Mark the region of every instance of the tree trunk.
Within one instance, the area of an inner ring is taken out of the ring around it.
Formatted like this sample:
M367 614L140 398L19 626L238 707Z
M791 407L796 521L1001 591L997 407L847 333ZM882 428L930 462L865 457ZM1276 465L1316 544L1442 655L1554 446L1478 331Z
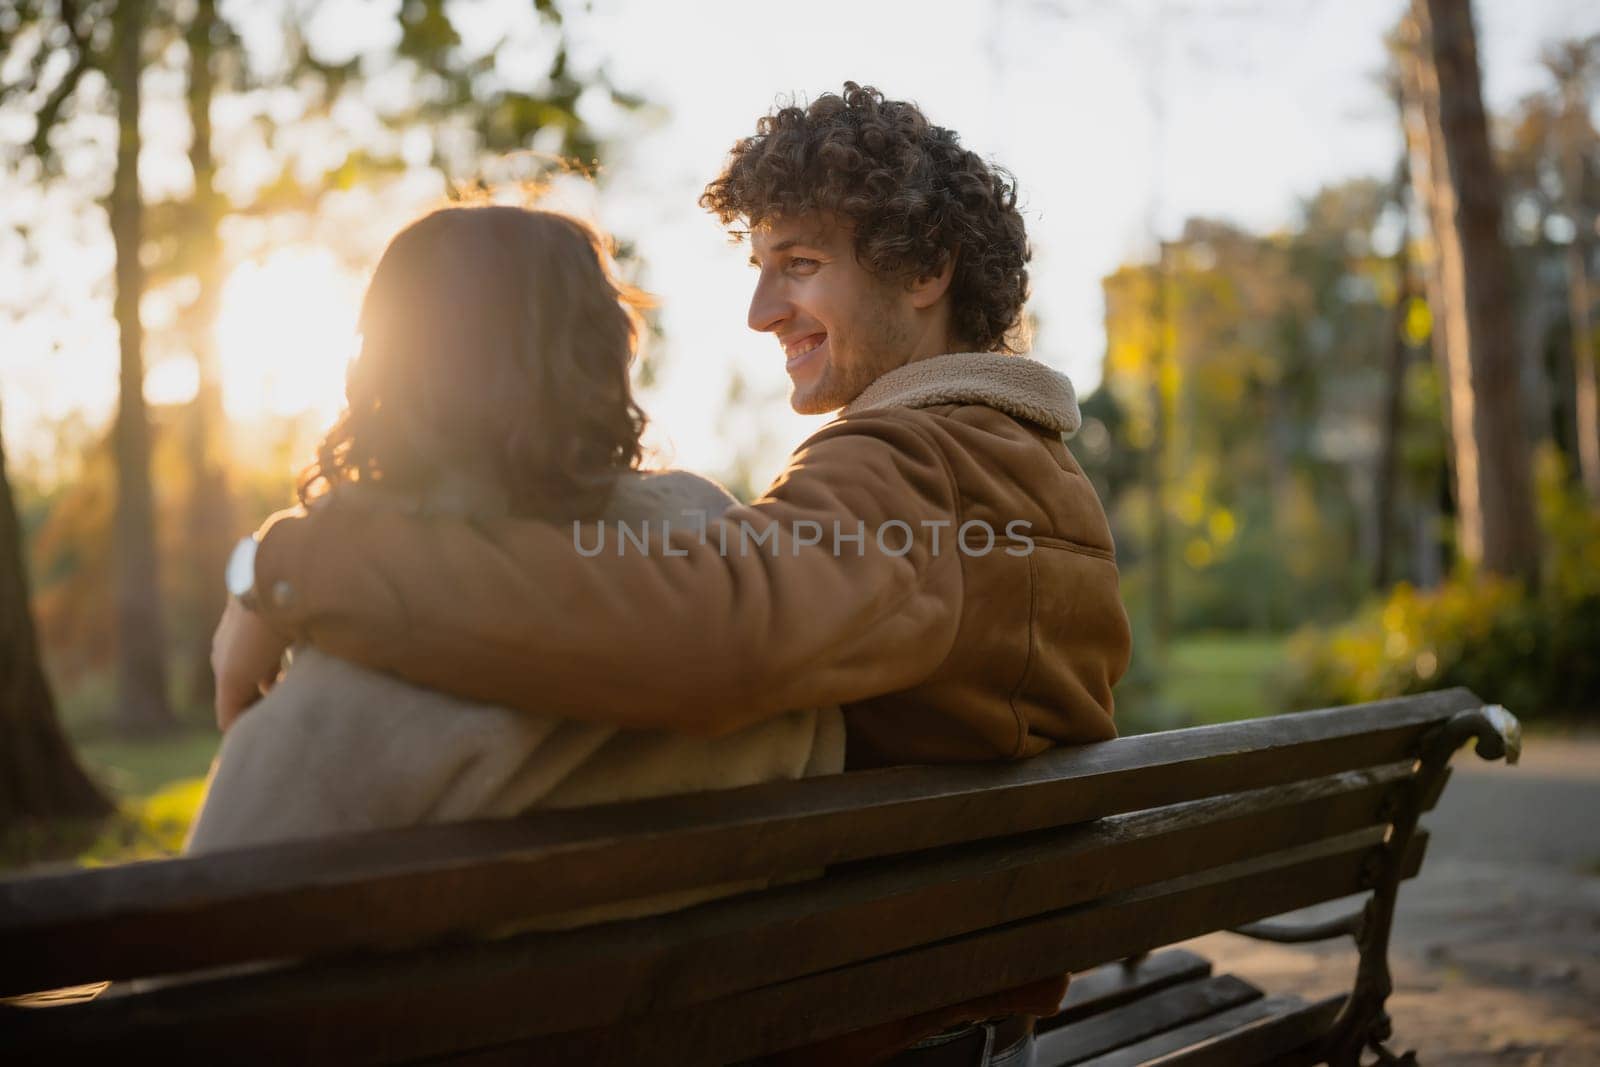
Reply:
M196 707L210 706L215 692L209 657L212 624L219 618L226 600L223 572L233 527L232 503L223 456L220 377L214 334L220 280L220 243L218 231L222 207L214 186L215 166L212 154L210 110L214 88L214 34L217 24L214 0L199 0L186 36L189 52L188 108L192 131L190 157L194 178L191 230L199 289L187 326L198 374L198 387L190 420L187 447L190 470L189 496L186 519L186 615L195 628L190 637L188 700Z
M1568 306L1575 385L1577 449L1583 486L1592 504L1600 505L1600 400L1597 396L1595 352L1590 327L1590 301L1587 264L1587 232L1592 228L1580 196L1583 178L1583 159L1576 135L1563 136L1563 167L1566 207L1576 232L1567 250ZM1581 107L1581 101L1568 101L1568 108Z
M54 702L42 666L32 620L21 528L6 475L3 446L0 442L0 831L12 830L26 821L68 817L98 817L108 813L113 806L80 766L59 727Z
M1397 537L1397 499L1399 448L1404 429L1404 389L1409 345L1406 336L1408 310L1412 295L1410 259L1410 217L1405 193L1409 180L1409 169L1403 157L1396 173L1394 200L1400 206L1403 220L1399 246L1392 260L1397 278L1394 316L1391 324L1384 385L1384 409L1379 447L1376 504L1377 545L1374 584L1379 591L1386 589L1396 580L1394 554Z
M1398 64L1402 106L1402 125L1407 151L1412 194L1427 226L1418 244L1425 296L1431 319L1429 343L1441 395L1441 414L1450 447L1445 450L1443 480L1448 504L1460 501L1461 495L1456 466L1456 421L1453 417L1453 402L1449 340L1440 320L1447 301L1444 292L1437 235L1445 231L1449 222L1440 216L1432 184L1432 174L1443 165L1435 162L1426 100L1419 80L1422 44L1415 18L1403 20L1398 40L1402 51ZM1440 532L1438 552L1428 554L1430 569L1443 552L1445 523L1429 521L1423 528ZM1426 511L1432 508L1433 498L1429 495ZM1470 437L1461 446L1471 449ZM1431 588L1436 582L1423 584L1423 588Z
M1530 584L1537 582L1539 561L1529 450L1524 428L1513 317L1509 256L1501 235L1500 187L1490 150L1469 0L1413 0L1413 14L1420 32L1416 78L1428 126L1430 173L1443 304L1434 311L1446 335L1450 375L1451 436L1455 456L1462 555L1492 573L1518 577Z
M143 242L143 209L137 169L140 149L140 81L146 5L140 0L125 0L116 6L113 21L113 54L110 75L118 99L118 147L110 206L110 221L116 253L114 309L120 340L120 390L115 432L117 475L116 539L118 654L118 727L126 733L147 733L170 728L174 722L168 701L164 635L158 577L150 467L150 431L143 391L142 326L139 307L145 280L139 253Z
M1577 447L1583 485L1592 504L1600 505L1600 404L1597 400L1596 361L1589 321L1590 304L1583 234L1581 228L1567 249L1569 314L1575 384Z
M1155 283L1157 333L1152 390L1154 429L1150 460L1151 496L1151 593L1152 645L1150 659L1164 668L1172 634L1172 576L1170 534L1170 501L1176 374L1173 368L1176 355L1172 350L1176 332L1169 290L1169 242L1161 241Z

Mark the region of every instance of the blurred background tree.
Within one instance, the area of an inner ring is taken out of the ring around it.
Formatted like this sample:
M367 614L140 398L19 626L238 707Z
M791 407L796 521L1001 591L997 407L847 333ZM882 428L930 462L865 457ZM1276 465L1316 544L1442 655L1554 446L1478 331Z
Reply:
M579 111L630 114L644 102L614 85L603 66L572 63L561 5L537 0L522 38L463 36L457 22L472 13L439 0L420 0L359 11L355 51L329 56L308 28L322 8L293 0L263 22L251 8L208 0L28 0L0 11L0 108L32 119L29 137L3 146L9 179L47 189L84 210L102 204L114 247L111 300L121 352L116 420L110 436L71 426L61 442L61 466L75 476L21 486L22 521L35 565L39 631L58 677L67 679L66 717L76 730L136 737L210 723L209 637L223 601L221 569L232 540L292 497L291 474L316 426L282 422L252 435L254 455L233 455L242 428L225 412L217 331L223 286L234 267L326 227L330 201L347 217L396 190L430 173L436 198L488 195L501 188L523 198L567 172L593 173L603 152L601 137ZM48 769L67 805L92 810L69 758L52 764L48 746L56 714L45 689L28 689L29 697L4 707L44 741L12 749L0 774L0 796L18 795ZM191 365L193 399L151 406L146 399L151 366ZM248 156L264 171L254 183L219 182L216 115L228 115L225 150L234 160ZM381 238L352 229L328 247L364 271ZM21 663L33 656L20 616L7 625L3 648ZM271 47L247 48L237 22L252 19ZM152 194L140 173L180 174Z
M1594 714L1600 687L1600 605L1590 573L1600 573L1600 519L1587 488L1585 452L1600 448L1588 405L1596 384L1589 295L1600 145L1592 122L1594 39L1555 41L1544 52L1550 83L1507 116L1495 141L1481 101L1470 11L1465 3L1416 3L1391 42L1395 63L1383 77L1403 124L1407 151L1388 180L1358 178L1325 187L1307 198L1293 227L1259 234L1219 220L1191 219L1146 262L1130 262L1104 280L1107 346L1102 387L1084 401L1085 426L1073 447L1109 505L1139 652L1118 713L1132 730L1378 697L1461 683L1526 715ZM1169 604L1161 606L1161 539L1172 542ZM1172 656L1151 658L1164 611L1170 614Z
M90 818L107 814L111 803L80 766L57 720L53 696L47 681L34 628L24 556L23 533L6 470L4 447L0 440L0 838L7 838L30 824L49 819Z
M1600 202L1600 167L1595 166L1600 143L1588 103L1600 86L1600 35L1554 43L1545 49L1543 61L1553 83L1546 92L1526 99L1518 115L1510 165L1523 193L1540 217L1541 229L1553 225L1564 239L1564 263L1567 279L1567 326L1573 388L1572 432L1568 440L1574 444L1583 483L1591 501L1600 506L1600 404L1597 400L1596 367L1589 265L1596 230L1594 205Z
M1414 0L1407 59L1416 69L1406 83L1417 93L1417 107L1424 119L1425 171L1432 203L1440 304L1435 323L1445 336L1449 373L1450 422L1456 478L1460 550L1468 563L1496 574L1537 581L1539 560L1538 531L1533 507L1529 439L1525 430L1509 256L1501 232L1501 185L1490 149L1471 8L1469 0Z
M144 395L144 339L140 306L145 287L145 269L141 258L145 221L139 174L142 77L146 67L151 5L140 2L62 3L26 2L19 5L15 24L7 27L6 52L25 47L32 53L21 78L0 86L0 99L19 96L38 100L33 135L26 147L44 178L55 177L60 171L59 127L79 108L103 107L115 115L116 130L107 213L116 254L114 309L120 344L119 399L113 441L118 470L114 529L118 683L117 722L126 733L161 731L174 725L167 690L167 663L149 467L150 430ZM98 78L103 88L94 102L86 101L85 80ZM68 56L65 67L51 61L60 49Z

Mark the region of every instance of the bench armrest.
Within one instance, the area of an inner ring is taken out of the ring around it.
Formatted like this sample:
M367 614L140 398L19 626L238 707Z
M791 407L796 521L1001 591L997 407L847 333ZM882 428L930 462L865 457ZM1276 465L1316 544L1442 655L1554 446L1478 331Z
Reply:
M1504 759L1507 764L1517 764L1522 746L1522 730L1519 720L1502 705L1486 705L1480 708L1458 713L1434 730L1425 740L1421 755L1424 760L1442 767L1454 752L1469 739L1476 739L1475 753L1485 760Z

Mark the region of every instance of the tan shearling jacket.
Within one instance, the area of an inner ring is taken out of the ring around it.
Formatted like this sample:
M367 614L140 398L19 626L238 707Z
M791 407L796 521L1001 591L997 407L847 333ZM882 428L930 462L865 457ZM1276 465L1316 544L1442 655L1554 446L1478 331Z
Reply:
M850 765L1019 759L1059 745L1114 737L1112 687L1128 666L1131 645L1108 525L1098 497L1062 440L1079 426L1077 403L1068 379L1023 357L970 353L933 357L887 373L795 451L787 468L760 499L711 521L627 531L597 525L376 514L332 506L279 517L265 529L255 565L267 620L335 655L459 696L620 726L717 735L796 707L844 705Z

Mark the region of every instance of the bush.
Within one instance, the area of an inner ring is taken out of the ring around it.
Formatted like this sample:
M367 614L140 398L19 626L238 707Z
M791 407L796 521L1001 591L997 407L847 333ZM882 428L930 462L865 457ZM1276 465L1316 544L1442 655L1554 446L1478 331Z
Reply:
M1546 457L1540 463L1540 506L1546 551L1540 588L1532 593L1514 581L1483 575L1458 574L1436 589L1422 591L1403 584L1341 626L1300 630L1290 643L1284 697L1286 707L1306 707L1359 702L1466 685L1485 700L1505 704L1521 717L1600 713L1600 516L1572 490L1554 458Z

